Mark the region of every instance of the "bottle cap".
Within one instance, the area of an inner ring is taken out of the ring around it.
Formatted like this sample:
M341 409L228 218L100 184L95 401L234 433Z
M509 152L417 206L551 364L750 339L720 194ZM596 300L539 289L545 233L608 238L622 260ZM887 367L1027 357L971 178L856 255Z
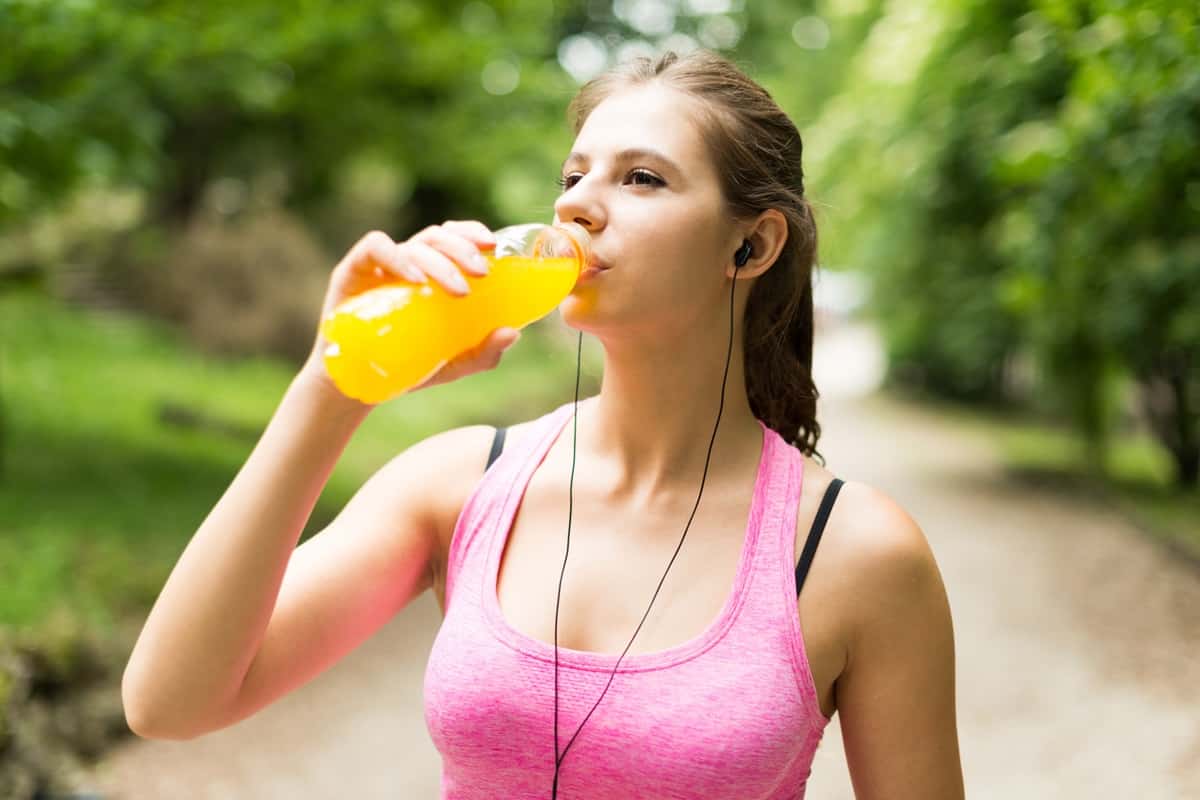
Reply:
M533 254L543 257L573 258L577 260L580 269L585 268L590 260L591 250L591 236L584 227L575 222L567 222L549 226L539 234Z

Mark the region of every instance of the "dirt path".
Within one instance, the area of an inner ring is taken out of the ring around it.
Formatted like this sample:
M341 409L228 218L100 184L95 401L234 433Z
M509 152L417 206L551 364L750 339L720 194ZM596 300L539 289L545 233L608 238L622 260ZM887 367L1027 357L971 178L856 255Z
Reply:
M959 731L969 798L974 800L1114 797L1160 800L1200 798L1200 574L1174 560L1108 510L1007 481L985 443L947 426L929 413L860 395L874 384L878 362L869 333L848 327L825 337L818 352L817 379L824 392L822 448L832 469L844 477L871 483L892 495L921 523L936 553L952 604L957 640ZM441 618L434 600L427 594L342 663L306 687L236 727L187 743L131 741L100 765L93 788L110 798L256 798L436 798L440 761L425 732L421 692L425 661ZM836 716L818 752L808 796L816 800L853 799Z

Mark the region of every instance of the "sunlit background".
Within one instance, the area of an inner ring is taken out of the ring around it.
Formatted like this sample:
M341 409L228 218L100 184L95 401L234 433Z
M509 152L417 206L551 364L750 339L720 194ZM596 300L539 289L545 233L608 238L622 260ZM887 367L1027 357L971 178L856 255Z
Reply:
M0 797L436 797L439 761L424 731L419 690L438 611L423 597L361 651L285 701L232 729L188 743L139 742L126 731L117 685L134 637L181 549L244 461L311 343L324 284L336 259L368 229L403 237L443 219L481 219L491 226L551 219L559 165L571 143L565 107L580 84L626 58L704 47L726 54L767 87L798 125L821 236L816 372L829 468L885 489L916 516L935 548L956 616L960 734L968 793L973 798L1200 797L1200 11L1194 1L1052 0L632 0L461 2L139 2L0 0ZM397 399L374 412L345 453L304 535L318 531L372 472L415 440L463 423L508 424L540 415L574 395L574 338L554 314L531 327L497 370ZM852 798L836 719L816 760L809 797ZM599 386L599 346L586 342L585 392Z

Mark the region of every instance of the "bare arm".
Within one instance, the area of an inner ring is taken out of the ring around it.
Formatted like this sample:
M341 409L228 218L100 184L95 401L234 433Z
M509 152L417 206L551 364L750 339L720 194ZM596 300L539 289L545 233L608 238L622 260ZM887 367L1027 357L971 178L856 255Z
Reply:
M441 543L482 471L495 429L479 425L454 429L428 438L398 455L368 480L331 524L299 547L291 557L269 626L234 700L214 722L218 728L240 721L317 676L361 644L417 596L432 586L434 569L444 555Z
M861 549L864 596L846 670L838 681L838 706L850 774L858 800L962 800L964 791L956 723L954 639L950 609L940 573L922 531L906 513L882 494L868 489L872 498L867 511L856 511L852 525L872 528L869 533L859 529L857 539L870 544Z
M241 719L316 674L358 643L429 583L430 561L438 540L431 518L440 501L436 479L458 454L438 436L407 451L368 483L329 528L299 549L295 545L340 454L371 407L343 397L330 382L320 361L324 343L318 335L311 358L289 388L249 458L186 547L152 609L130 657L121 685L128 724L139 735L160 738L190 738ZM399 246L381 233L368 234L351 249L334 270L323 311L331 310L341 299L397 277L422 272L452 286L456 264L468 260L492 235L478 223L452 223L431 227ZM435 385L496 366L504 349L516 340L516 330L500 329L471 351L450 362L423 386Z
M336 394L327 387L302 377L293 382L249 458L187 546L170 575L139 636L123 676L122 691L128 722L134 731L147 736L184 737L205 726L233 699L265 632L288 561L316 501L342 451L369 408Z

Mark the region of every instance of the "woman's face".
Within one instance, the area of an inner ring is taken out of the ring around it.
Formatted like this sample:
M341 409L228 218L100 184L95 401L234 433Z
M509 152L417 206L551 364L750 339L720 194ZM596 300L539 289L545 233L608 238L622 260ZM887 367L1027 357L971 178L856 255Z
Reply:
M714 314L728 315L728 284L724 279L740 240L723 198L717 173L697 125L697 102L681 92L655 84L620 91L599 104L586 119L562 168L564 190L554 206L557 222L577 221L591 232L594 254L604 271L583 279L560 307L568 325L596 333L651 334L669 339L687 335L697 324L710 325Z

